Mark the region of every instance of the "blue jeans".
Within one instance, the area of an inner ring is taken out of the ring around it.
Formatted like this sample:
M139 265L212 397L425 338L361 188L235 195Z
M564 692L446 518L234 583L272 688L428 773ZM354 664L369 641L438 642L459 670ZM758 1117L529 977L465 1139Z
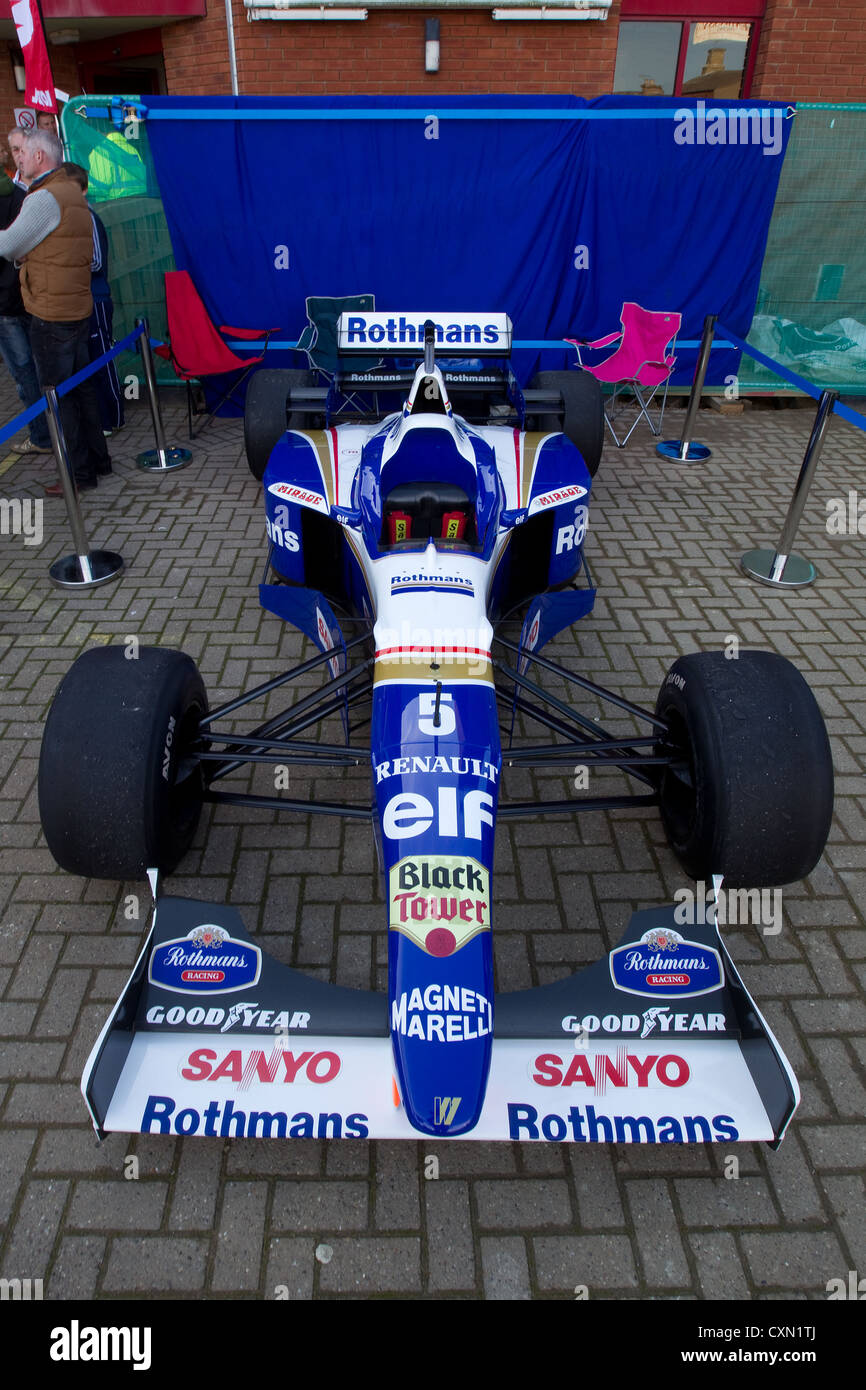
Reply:
M42 395L31 350L29 334L29 320L27 316L0 316L0 353L16 385L19 397L25 408L34 404ZM31 420L29 427L30 437L33 444L40 448L51 448L51 443L45 413Z

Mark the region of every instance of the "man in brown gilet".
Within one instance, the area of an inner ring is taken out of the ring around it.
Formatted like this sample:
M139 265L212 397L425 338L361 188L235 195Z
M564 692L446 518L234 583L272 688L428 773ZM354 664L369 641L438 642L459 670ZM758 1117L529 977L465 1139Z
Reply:
M37 130L26 134L20 169L30 186L17 219L0 236L0 255L20 264L21 291L25 308L31 316L30 336L33 356L42 389L58 385L89 364L89 327L93 304L90 288L93 253L93 233L91 216L80 187L62 170L63 152L59 139L49 131ZM79 489L95 488L98 475L112 471L91 379L60 398L60 413L72 470ZM59 496L62 492L59 484L45 488L46 495Z

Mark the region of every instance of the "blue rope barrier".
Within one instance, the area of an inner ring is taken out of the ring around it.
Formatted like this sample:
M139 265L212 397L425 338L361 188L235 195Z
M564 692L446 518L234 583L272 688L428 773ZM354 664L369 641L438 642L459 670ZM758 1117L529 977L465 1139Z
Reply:
M642 109L632 108L598 110L554 108L436 108L435 104L422 108L328 108L284 109L162 108L152 110L146 106L127 103L123 109L136 111L135 119L156 120L185 120L195 118L211 120L427 120L432 116L442 120L681 120L684 108ZM89 119L113 119L115 113L110 107L86 105L83 112ZM742 117L745 108L713 107L713 114L722 113L726 119ZM777 108L767 106L752 108L760 112L771 112ZM794 112L789 106L784 119L789 119Z
M817 401L821 399L824 388L817 387L812 383L756 349L732 333L726 326L719 324L720 330L724 331L738 349ZM834 413L860 429L866 430L866 416L836 401L833 407Z
M738 337L724 325L719 324L719 328L726 333L737 348L756 361L765 366L783 379L788 381L816 400L820 400L822 391L810 382L759 351Z
M838 401L836 401L833 408L834 412L849 423L862 430L866 431L866 417L862 413L858 412Z
M24 426L46 410L45 398L43 397L32 406L21 412L0 430L0 446L15 434Z
M511 350L548 350L567 351L572 346L561 339L556 340L513 340ZM297 348L297 343L286 340L277 340L271 339L268 345L268 350L292 350ZM234 350L245 349L249 350L257 345L247 340L227 340L227 346ZM700 345L700 340L679 340L676 348L697 349ZM733 349L735 345L731 342L716 340L713 344L713 348L726 349ZM152 346L162 345L157 340L151 339ZM443 347L443 352L447 352L447 347Z
M41 397L35 404L21 412L7 425L0 429L0 444L5 443L5 441L46 410L45 398Z
M143 330L142 326L137 326L125 338L121 340L111 349L56 387L58 397L64 396L124 351L128 350L142 334ZM0 446L48 408L44 395L36 403L22 411L0 429Z
M104 366L108 362L130 347L142 334L143 328L137 326L122 340L106 353L93 361L56 388L58 397L63 397Z

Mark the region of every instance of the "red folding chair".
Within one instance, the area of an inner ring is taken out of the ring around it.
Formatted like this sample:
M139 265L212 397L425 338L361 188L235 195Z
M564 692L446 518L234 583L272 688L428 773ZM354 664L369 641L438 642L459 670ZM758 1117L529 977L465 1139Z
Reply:
M252 369L262 361L270 338L278 329L259 330L226 326L215 327L187 271L175 271L165 273L166 300L169 342L154 349L158 354L171 362L178 377L187 383L189 437L193 438L193 396L191 386L192 381L203 382L205 378L234 374L235 378L217 403L209 410L196 408L195 414L205 413L208 417L199 433L228 400L232 399ZM263 351L253 358L239 358L227 345L220 334L262 344Z

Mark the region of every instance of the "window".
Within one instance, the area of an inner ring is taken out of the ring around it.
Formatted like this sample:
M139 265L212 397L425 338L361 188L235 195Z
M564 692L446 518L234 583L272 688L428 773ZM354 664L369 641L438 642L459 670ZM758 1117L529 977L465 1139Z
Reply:
M715 7L719 0L642 0L623 0L613 90L615 94L701 98L717 101L747 97L764 0L722 0L722 14Z
M658 95L674 95L683 24L675 22L653 22L627 21L620 24L613 92L617 94Z
M745 96L743 79L752 25L748 23L725 23L699 22L690 25L681 90L683 96L717 99L736 99Z

